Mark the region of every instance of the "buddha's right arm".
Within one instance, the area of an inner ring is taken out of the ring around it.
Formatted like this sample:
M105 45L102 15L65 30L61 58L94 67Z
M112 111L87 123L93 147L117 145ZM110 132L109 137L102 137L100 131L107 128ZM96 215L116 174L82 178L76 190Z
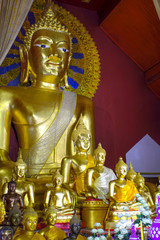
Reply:
M12 113L12 107L13 107L11 102L14 100L11 98L11 94L4 89L5 88L0 88L0 160L9 160L9 156L8 155L9 151L10 137L10 132Z

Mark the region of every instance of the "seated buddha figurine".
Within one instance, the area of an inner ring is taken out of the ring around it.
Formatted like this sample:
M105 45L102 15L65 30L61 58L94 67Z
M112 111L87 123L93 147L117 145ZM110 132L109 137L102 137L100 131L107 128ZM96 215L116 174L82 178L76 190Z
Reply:
M23 212L23 206L24 208L23 200L22 196L16 192L16 181L15 183L12 179L8 184L8 189L7 193L2 195L2 200L4 204L6 213L6 217L5 221L8 221L8 214L11 209L16 205L21 211L22 214Z
M63 177L60 173L58 169L56 173L56 174L53 175L53 187L48 190L45 195L45 201L44 205L46 209L47 208L50 206L54 206L52 207L56 208L58 215L58 221L60 218L62 223L62 219L64 219L66 223L66 219L65 215L69 215L70 217L71 218L74 212L72 206L71 200L70 193L68 190L62 187Z
M9 212L8 217L8 225L12 227L13 231L13 235L15 233L18 226L21 225L22 217L22 213L19 208L15 205Z
M125 216L126 209L128 211L132 211L129 213L132 213L132 218L134 219L137 214L139 209L140 203L136 202L135 194L139 193L133 182L129 180L125 179L127 172L127 164L123 161L122 157L120 157L118 162L115 167L115 171L117 176L117 179L110 182L109 185L109 199L110 201L108 210L106 216L105 220L107 221L106 224L106 228L110 229L114 228L117 221L121 221L120 220L118 216L118 213L124 213L124 218Z
M36 228L37 230L38 216L38 215L33 208L27 208L24 212L22 224L23 224L23 229L18 228L13 237L13 240L23 240L21 239L30 240L44 240L46 239L37 232L35 233Z
M149 189L145 184L145 180L144 177L141 176L140 173L137 173L137 175L135 179L135 184L137 188L139 193L144 199L148 204L152 211L153 210L154 212L155 208L154 202Z
M65 240L77 240L75 239L80 240L87 240L87 238L81 235L80 236L81 225L81 221L78 217L76 213L77 212L75 212L71 220L70 221L70 233L69 237L66 237Z
M87 192L88 192L87 183L88 176L87 173L88 169L91 168L95 167L95 161L93 157L89 154L88 153L89 147L90 149L91 139L91 135L90 131L86 128L85 123L84 125L82 115L78 124L74 130L72 135L72 139L74 143L74 145L76 149L76 154L69 157L66 157L62 160L61 169L63 177L63 186L67 189L73 194L71 195L76 195L80 196L85 197Z
M38 177L42 175L47 175L50 169L56 167L60 167L62 158L72 155L71 142L70 137L74 127L77 123L82 112L90 133L92 134L92 140L90 140L90 153L94 148L95 143L94 132L94 124L93 105L92 100L84 96L78 95L73 92L61 90L60 85L67 88L68 86L68 70L70 62L72 46L71 35L65 26L61 24L56 17L52 7L51 2L46 11L37 23L28 29L24 38L24 45L19 45L21 65L21 77L20 82L24 85L31 83L30 87L18 86L19 87L8 86L0 87L0 127L1 131L0 138L0 181L2 178L4 183L6 177L7 179L11 177L13 164L9 157L10 133L11 121L15 128L19 144L22 151L22 157L27 166L27 176L34 176Z
M103 200L104 199L108 198L107 193L108 195L109 187L109 182L113 180L117 179L115 174L114 174L113 170L104 166L106 156L106 152L104 148L103 150L101 143L99 143L97 149L94 150L94 157L96 161L96 168L100 175L100 176L95 179L94 184L94 188L97 194L98 198Z
M25 177L26 171L27 166L25 162L23 161L21 153L21 150L19 150L19 152L17 160L14 164L13 172L14 178L15 183L16 181L16 192L22 196L24 204L24 207L33 207L34 203L34 184L30 182L27 181ZM3 187L3 194L7 193L7 183L5 183Z
M134 182L135 179L137 174L133 169L133 167L130 161L130 164L129 169L127 173L126 178L127 179L133 182Z
M56 222L57 216L57 211L54 207L50 206L47 210L45 214L46 218L47 226L39 231L40 234L47 240L61 240L67 237L66 233L64 231L54 226Z

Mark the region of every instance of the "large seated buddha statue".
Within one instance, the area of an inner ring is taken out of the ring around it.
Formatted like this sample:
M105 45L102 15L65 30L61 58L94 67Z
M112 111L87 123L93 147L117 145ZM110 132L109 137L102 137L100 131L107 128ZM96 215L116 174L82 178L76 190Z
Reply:
M142 205L136 201L136 197L135 196L138 192L138 191L133 182L129 180L125 179L127 172L127 164L123 161L122 157L120 157L118 162L115 167L115 171L117 176L117 179L110 182L109 185L109 199L110 201L108 211L106 217L106 228L110 229L114 228L116 223L120 220L119 213L126 219L131 218L135 219L137 214L139 210L139 206ZM127 217L126 215L126 211L128 211Z
M18 139L19 145L22 151L22 157L27 165L27 176L38 176L44 174L48 174L50 169L56 167L60 167L62 158L72 155L71 140L71 134L82 113L89 131L92 135L90 142L90 151L94 150L94 130L93 107L91 99L72 92L61 90L60 83L63 82L66 89L68 87L67 74L72 53L72 45L71 36L66 27L59 22L55 15L51 4L49 6L42 18L26 32L24 39L24 45L19 45L21 64L21 76L20 83L26 85L32 83L29 87L20 86L16 87L9 86L5 87L0 87L0 127L1 131L0 138L0 177L3 181L2 184L7 180L11 178L13 165L9 157L10 133L11 121L14 125Z
M78 197L81 197L85 199L88 193L87 183L88 181L88 169L95 167L95 161L93 157L88 152L91 142L91 134L84 124L82 116L81 116L80 120L73 132L72 137L76 150L76 154L68 157L66 157L62 160L61 169L63 177L63 186L70 191L72 195L78 195Z

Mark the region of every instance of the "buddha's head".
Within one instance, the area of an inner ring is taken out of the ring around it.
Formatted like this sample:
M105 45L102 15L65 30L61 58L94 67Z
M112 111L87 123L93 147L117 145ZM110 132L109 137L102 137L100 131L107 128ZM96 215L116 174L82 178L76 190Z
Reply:
M47 225L52 226L54 226L56 222L57 216L57 211L54 207L50 206L47 210L45 215L46 217Z
M139 189L143 189L145 185L145 181L144 177L141 176L140 173L137 173L135 180L136 187Z
M137 174L133 169L133 167L130 161L130 166L126 176L127 179L133 182L134 182L135 179Z
M87 152L89 150L91 142L91 135L89 131L86 127L83 121L82 115L81 115L78 125L74 130L72 135L72 139L78 151L83 152Z
M13 181L13 179L9 182L8 183L8 193L11 194L15 193L16 187L16 183L17 182Z
M34 209L32 208L27 208L24 212L22 224L23 224L23 229L27 231L32 231L34 232L36 230L38 221L38 215Z
M65 85L67 88L67 80L66 76L70 61L71 57L71 38L69 33L65 26L61 24L55 16L55 14L51 6L49 8L37 24L31 26L31 27L26 33L24 41L25 45L20 46L21 70L22 71L21 76L21 82L28 82L28 77L27 73L30 72L33 78L33 83L37 84L41 82L49 83L58 86L60 82L64 79Z
M17 160L14 165L14 173L16 176L16 178L24 178L26 173L27 167L26 163L23 161L21 152L19 149L19 152Z
M80 233L81 227L81 221L78 217L76 213L75 213L70 221L70 225L71 233L75 235L78 235Z
M60 187L62 185L63 181L63 176L60 174L59 169L56 171L56 175L55 173L52 178L53 184L55 186L59 186Z
M104 165L105 161L106 153L105 149L103 149L101 143L99 143L98 146L94 151L94 157L96 161L96 165L100 168L102 168Z
M21 223L22 214L20 210L16 204L13 208L11 208L10 212L9 210L8 219L9 221L11 226L19 226Z
M118 178L125 178L125 177L127 173L127 164L124 162L122 157L119 157L119 160L115 167L115 171Z

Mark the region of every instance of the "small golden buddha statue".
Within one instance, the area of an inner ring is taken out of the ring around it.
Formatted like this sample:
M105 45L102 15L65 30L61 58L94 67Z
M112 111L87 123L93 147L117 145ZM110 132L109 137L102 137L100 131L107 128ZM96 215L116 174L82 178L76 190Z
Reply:
M76 195L80 196L85 197L87 192L88 192L87 184L86 184L88 177L87 172L89 168L91 168L95 167L95 161L93 157L89 154L88 153L89 147L90 149L91 139L91 135L90 131L86 128L85 123L84 125L82 115L78 124L74 130L72 135L72 139L74 143L74 145L76 149L76 154L72 156L68 157L65 157L62 161L61 167L63 178L63 186L69 190L72 194L72 195Z
M87 240L87 238L81 235L80 236L81 225L81 221L78 217L76 213L77 212L75 212L71 220L70 221L70 233L69 237L66 237L65 240L77 240L75 239L80 240Z
M126 178L127 179L133 182L134 182L135 179L137 174L133 169L133 167L130 161L130 164L129 169L127 173Z
M107 222L106 223L106 227L107 229L111 229L115 227L116 222L120 220L118 216L118 213L122 213L126 211L131 211L132 213L132 218L135 219L136 214L137 216L137 212L139 209L140 203L136 202L135 194L139 193L133 182L129 180L125 179L127 172L127 164L123 161L122 157L120 157L118 162L116 165L115 170L117 177L117 179L110 182L109 185L109 199L110 201L108 211L106 217ZM125 218L125 213L124 215Z
M16 229L19 231L16 231L15 236L14 234L13 240L23 240L21 239L30 240L44 240L46 239L37 232L35 233L36 228L37 230L38 215L33 208L27 208L24 212L22 224L23 224L23 229Z
M61 218L61 222L64 218L65 223L68 217L71 218L74 212L72 206L70 194L70 192L66 189L62 187L63 177L60 173L58 169L56 173L56 174L53 175L53 187L46 192L45 197L45 201L44 205L46 209L47 208L50 206L54 206L52 207L56 208L58 215L58 219L56 220L60 220ZM66 219L65 215L69 215L68 216Z
M46 238L44 239L51 240L61 240L67 237L66 233L64 231L54 226L56 222L57 216L57 211L54 207L50 206L47 210L45 214L47 223L47 227L44 228L39 231L40 234Z
M97 149L95 149L94 153L94 157L96 161L96 168L100 175L99 177L95 179L94 184L94 188L96 192L99 199L104 199L108 198L109 184L110 181L117 179L115 174L114 174L113 170L104 166L106 156L106 152L104 148L103 150L101 143L99 143Z
M31 75L31 87L14 87L10 86L4 87L0 87L0 128L1 132L0 137L0 177L3 181L3 183L11 177L13 164L9 158L10 130L11 122L14 124L16 131L23 158L27 165L27 176L38 176L43 174L48 175L50 169L56 167L60 167L62 158L72 155L71 142L71 135L73 128L78 121L81 113L82 113L90 133L92 134L92 140L90 140L90 153L94 148L95 143L94 132L94 125L93 104L91 99L68 91L61 91L60 84L66 88L68 87L67 74L70 62L72 45L71 44L71 35L65 26L61 24L55 16L51 3L41 19L27 31L24 40L24 45L20 45L21 73L21 84L29 84L29 75Z
M19 152L17 160L14 164L14 169L13 167L14 174L13 172L14 178L15 183L16 181L16 192L22 196L24 204L24 207L33 207L34 205L34 184L30 182L27 181L25 177L27 165L26 164L23 160L22 157L21 150L19 150ZM3 187L3 194L7 193L7 185L9 184L5 183Z
M148 204L151 209L151 210L155 211L155 207L154 202L148 187L145 185L145 181L144 177L141 176L140 173L137 173L137 175L135 179L135 184L137 188L139 193L145 200Z
M16 192L16 181L15 183L12 179L8 184L8 191L7 193L2 195L2 200L4 204L6 212L6 217L5 221L8 221L8 214L11 209L16 205L21 211L22 214L23 212L23 206L24 208L23 200L22 196Z
M3 221L4 221L6 213L4 204L2 200L0 198L0 223L1 225Z

